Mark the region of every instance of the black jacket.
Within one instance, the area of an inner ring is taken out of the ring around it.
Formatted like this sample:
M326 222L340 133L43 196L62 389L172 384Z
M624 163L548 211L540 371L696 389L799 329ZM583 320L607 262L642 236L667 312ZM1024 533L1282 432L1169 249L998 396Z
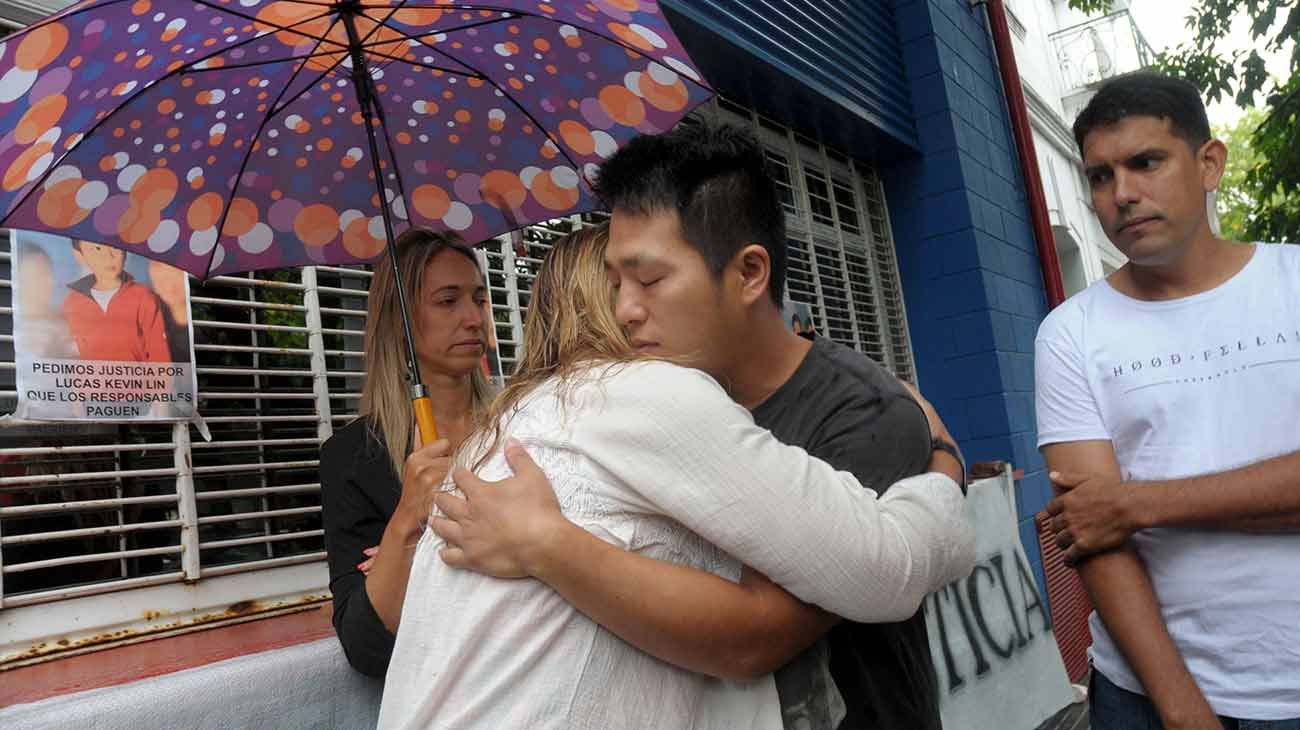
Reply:
M356 670L371 676L384 677L390 660L395 638L381 622L365 591L365 578L356 566L367 558L362 550L379 544L386 526L397 506L401 490L400 481L394 472L382 440L371 434L365 419L359 419L338 430L321 448L320 474L325 547L327 551L334 610L333 624L348 661Z

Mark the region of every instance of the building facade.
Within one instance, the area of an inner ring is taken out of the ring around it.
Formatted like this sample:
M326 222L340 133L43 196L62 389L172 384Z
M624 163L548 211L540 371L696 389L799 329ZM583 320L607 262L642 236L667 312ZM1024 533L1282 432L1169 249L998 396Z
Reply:
M1074 119L1090 99L1097 85L1109 78L1148 66L1154 55L1133 18L1128 0L1118 0L1109 14L1093 18L1071 8L1065 0L1008 0L1006 8L1034 135L1034 141L1066 294L1071 295L1122 266L1126 258L1108 241L1091 208L1090 195L1078 148L1071 130Z
M1016 490L1020 535L1041 593L1046 581L1033 515L1045 506L1051 491L1034 441L1033 338L1047 307L1026 195L984 6L963 0L768 0L664 0L663 6L688 51L721 96L698 113L752 126L763 141L782 190L790 230L790 298L809 305L818 333L866 353L921 388L936 405L970 461L1005 461L1024 471ZM192 292L201 410L214 439L192 437L187 426L73 428L29 425L0 430L0 662L20 663L93 645L116 630L132 636L213 621L213 608L239 605L238 620L321 602L325 584L316 455L319 442L356 413L362 366L361 336L368 272L354 268L315 267L216 279ZM1059 238L1074 241L1084 282L1116 264L1090 230L1075 157L1059 126L1065 99L1049 81L1031 81L1039 116L1058 120L1036 130L1044 181L1062 181L1052 219ZM552 239L586 220L579 216L528 229L521 247L503 239L484 246L501 358L508 369L520 340L531 277ZM15 400L8 282L0 286L0 414L12 411ZM0 18L20 26L62 2L0 2ZM10 243L0 243L0 280L8 277Z

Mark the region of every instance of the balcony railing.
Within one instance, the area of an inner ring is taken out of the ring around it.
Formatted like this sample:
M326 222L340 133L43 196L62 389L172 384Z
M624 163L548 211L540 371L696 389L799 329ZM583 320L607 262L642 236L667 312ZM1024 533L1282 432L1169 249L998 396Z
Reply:
M1056 32L1049 36L1061 68L1066 96L1085 90L1111 77L1146 67L1152 62L1154 52L1141 33L1128 10L1124 9Z

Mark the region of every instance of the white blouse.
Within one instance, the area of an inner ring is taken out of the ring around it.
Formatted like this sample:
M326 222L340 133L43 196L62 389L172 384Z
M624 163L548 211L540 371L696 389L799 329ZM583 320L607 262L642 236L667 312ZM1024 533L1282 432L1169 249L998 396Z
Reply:
M588 369L558 394L554 382L541 386L525 400L503 431L521 442L550 479L565 517L601 538L630 551L708 571L737 581L743 561L802 599L847 619L864 622L897 621L911 616L929 592L970 572L975 538L958 488L946 475L926 474L901 481L882 497L796 447L781 444L703 372L653 361ZM732 683L680 669L639 651L585 617L546 585L533 579L503 580L445 566L436 554L443 542L427 530L417 547L380 713L380 728L530 728L565 730L781 728L781 715L773 679ZM499 449L478 469L481 478L498 481L511 473Z

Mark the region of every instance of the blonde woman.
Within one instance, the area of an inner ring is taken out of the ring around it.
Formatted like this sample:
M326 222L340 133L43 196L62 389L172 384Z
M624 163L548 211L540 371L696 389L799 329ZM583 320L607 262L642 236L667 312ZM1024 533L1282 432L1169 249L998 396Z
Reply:
M394 274L401 276L411 304L417 357L443 441L431 446L430 452L448 456L474 428L486 410L490 388L480 368L485 338L484 302L486 295L484 278L473 251L458 240L421 229L409 229L396 240L396 260L386 257L376 265L370 288L364 342L366 365L359 419L336 432L322 447L320 465L323 519L334 607L333 623L351 666L368 675L384 676L400 616L413 549L430 511L429 492L402 488L399 474L416 437L406 381L405 343Z
M492 403L483 429L468 439L455 460L489 480L509 475L505 443L519 440L550 480L564 516L619 548L697 573L721 602L755 611L771 610L768 599L736 585L744 561L796 595L853 620L877 620L910 609L884 586L883 574L907 565L907 594L922 595L970 570L973 534L961 526L961 493L949 477L930 473L905 480L879 499L852 477L779 442L703 372L637 356L614 317L611 286L604 271L605 229L587 229L557 243L536 279L527 316L525 352L508 388ZM448 567L438 556L446 544L430 529L417 546L380 714L380 728L517 728L567 730L781 728L781 709L772 677L718 679L672 665L680 655L636 629L617 636L594 622L541 581L500 579ZM799 651L816 637L766 637ZM409 481L429 489L448 488L421 477L410 467ZM422 465L430 456L419 450L408 463ZM805 505L796 519L790 519L790 503ZM646 595L644 601L673 601L672 597ZM935 539L936 534L959 535L957 540Z

